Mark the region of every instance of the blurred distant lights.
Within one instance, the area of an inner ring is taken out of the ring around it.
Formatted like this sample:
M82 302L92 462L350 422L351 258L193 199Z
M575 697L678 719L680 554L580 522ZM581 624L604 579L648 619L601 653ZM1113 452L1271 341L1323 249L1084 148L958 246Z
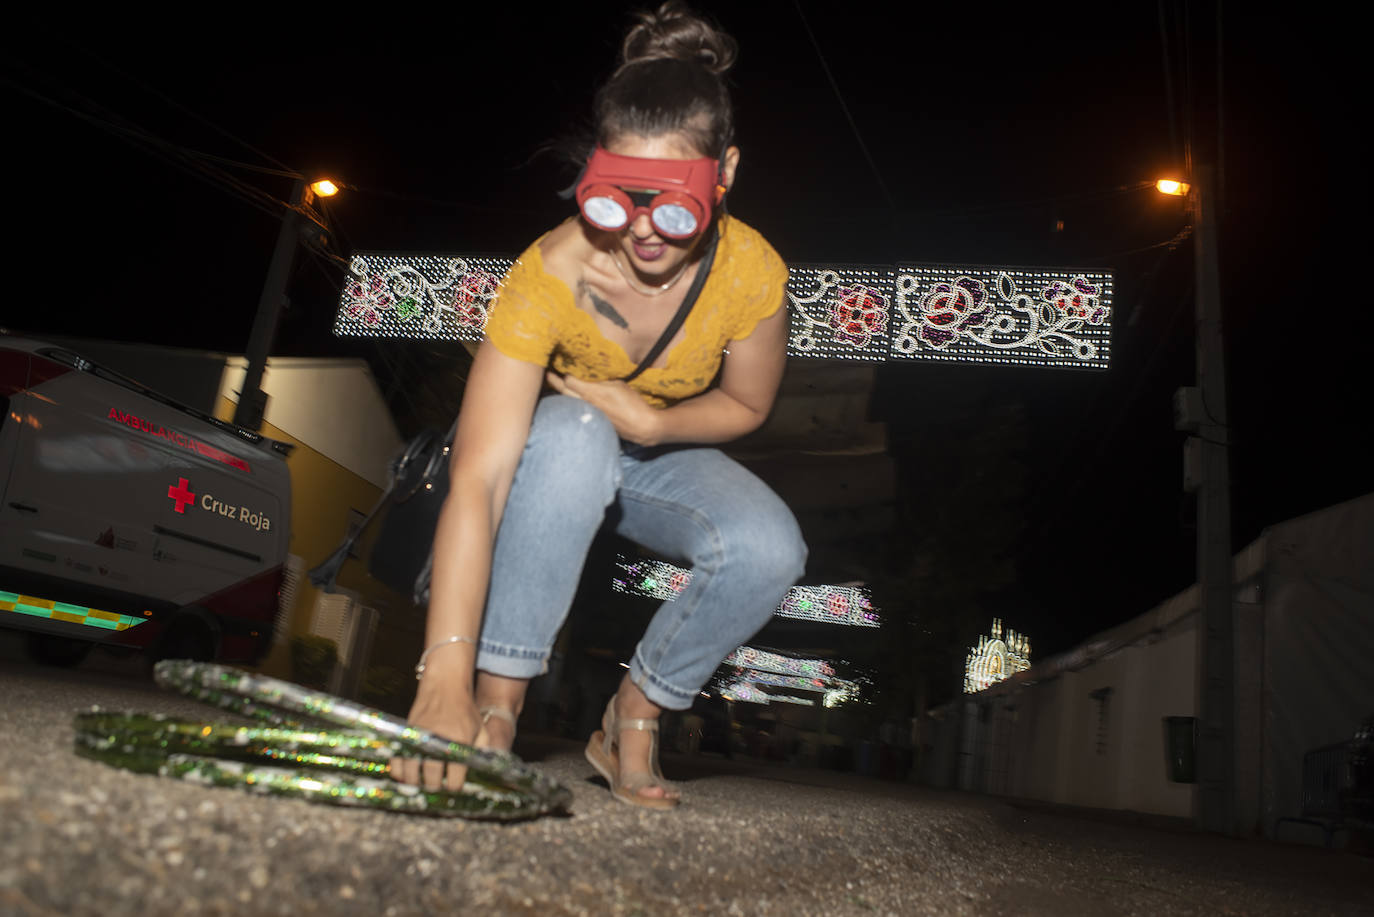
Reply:
M1190 188L1188 183L1183 182L1171 179L1161 179L1156 182L1155 186L1158 191L1164 194L1174 196L1182 196L1187 194Z
M834 666L825 660L794 657L742 645L725 658L723 666L734 669L716 687L721 695L730 701L764 704L780 702L814 706L818 699L825 707L832 708L849 701L860 699L861 689L857 683L836 676ZM801 696L765 691L763 686L810 692L814 694Z
M978 645L970 649L966 660L965 693L975 693L1030 667L1030 639L1012 630L1003 631L1002 620L994 618L990 635L980 636Z
M880 618L864 586L819 585L794 587L788 591L775 611L777 617L853 626L880 627ZM613 591L668 601L674 600L691 582L691 571L662 561L630 558L621 554L615 563L621 573L612 580Z

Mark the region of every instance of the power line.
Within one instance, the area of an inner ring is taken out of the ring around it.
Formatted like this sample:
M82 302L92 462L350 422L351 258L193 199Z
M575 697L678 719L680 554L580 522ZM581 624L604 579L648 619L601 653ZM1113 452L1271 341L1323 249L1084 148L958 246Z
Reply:
M298 175L287 165L269 154L258 149L219 125L134 76L124 71L85 47L75 44L63 34L44 29L51 36L132 83L145 91L263 159L276 165L288 175ZM242 167L255 168L247 164L236 163Z
M878 185L892 210L896 210L896 204L863 138L818 42L803 11L800 0L794 0L794 6L815 51L835 95Z
M96 113L82 111L5 77L4 84L22 94L69 114L90 125L106 131L173 166L240 198L244 202L276 218L280 218L282 209L288 205L263 191L245 183L203 161L199 153L167 141L133 124L115 113L110 112L92 100L70 90L66 91Z
M1166 247L1171 251L1190 237L1193 231L1193 225L1190 223L1181 228L1175 236L1168 240L1136 248L1103 255L1083 257L1077 260L1090 261L1100 261L1144 252Z
M1224 118L1224 90L1223 67L1224 60L1223 45L1223 7L1222 0L1217 0L1217 12L1216 19L1217 41L1216 47L1217 63L1216 109L1217 113L1217 153L1216 157L1217 181L1217 214L1224 216L1225 193Z
M432 205L440 207L462 209L494 214L507 214L546 215L548 211L499 205L480 204L467 201L448 200L406 192L398 192L380 188L349 184L346 189L351 192L373 195L394 200Z
M1191 4L1186 1L1182 3L1183 27L1183 42L1184 80L1183 96L1184 116L1184 154L1186 174L1191 177L1193 173L1194 97L1191 30Z
M1179 153L1179 143L1171 57L1169 51L1170 42L1166 23L1165 0L1158 0L1158 17L1162 59L1162 65L1166 94L1166 105L1170 134L1170 153L1176 157Z
M986 213L1042 207L1051 204L1059 204L1075 201L1085 201L1124 195L1134 193L1155 187L1153 182L1144 181L1132 184L1085 192L1072 192L1040 198L1009 202L978 205L966 205L936 210L903 211L903 216L933 217L938 216L955 216Z

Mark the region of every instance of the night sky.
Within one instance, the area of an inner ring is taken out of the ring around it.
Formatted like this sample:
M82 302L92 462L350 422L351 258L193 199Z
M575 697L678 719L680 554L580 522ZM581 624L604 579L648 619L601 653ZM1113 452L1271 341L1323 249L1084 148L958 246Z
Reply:
M795 2L699 3L739 39L742 55L733 77L743 163L730 206L793 262L953 261L1114 269L1117 288L1112 369L1105 373L910 366L882 373L881 419L942 408L939 393L966 386L980 405L1016 400L1030 423L1028 521L1020 597L1005 610L1008 625L1033 636L1038 657L1142 612L1193 582L1193 502L1181 492L1182 434L1172 429L1171 392L1193 381L1192 243L1160 248L1188 222L1180 200L1134 187L1180 169L1187 135L1196 161L1220 162L1222 276L1233 442L1234 547L1242 548L1266 526L1370 491L1369 461L1353 443L1370 416L1358 341L1366 322L1354 219L1367 205L1368 173L1354 170L1354 37L1302 7L1282 19L1226 4L1219 59L1215 4L1165 5L1165 43L1156 3L926 6L898 17L874 3L800 3L858 133L833 90ZM278 227L266 213L58 105L204 153L275 168L233 137L295 170L328 172L355 187L330 204L341 253L357 249L515 253L572 211L554 195L574 174L549 148L587 123L592 91L613 66L627 5L575 3L530 14L530 4L424 17L378 7L317 24L318 14L138 22L128 17L35 20L6 32L4 73L11 278L0 322L9 328L242 353ZM275 353L364 355L367 348L329 336L338 273L301 256ZM224 165L225 171L280 199L287 180ZM1172 63L1172 109L1165 82L1165 47Z

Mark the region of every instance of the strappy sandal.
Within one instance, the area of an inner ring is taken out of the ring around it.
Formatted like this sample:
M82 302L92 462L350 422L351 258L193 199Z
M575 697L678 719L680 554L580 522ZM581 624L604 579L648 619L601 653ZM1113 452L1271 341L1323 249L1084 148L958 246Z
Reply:
M615 708L615 696L608 706L603 722L605 729L594 731L585 750L585 757L607 782L614 797L625 803L650 809L663 810L675 808L681 801L675 797L651 797L642 795L639 791L649 786L669 787L658 765L658 719L618 719ZM622 780L619 771L619 734L630 729L650 732L652 736L650 754L651 773L635 773Z
M481 718L482 732L486 732L486 725L489 719L494 718L501 720L509 724L512 730L512 741L517 729L517 715L512 711L503 707L491 706L479 708L479 714ZM500 754L511 754L511 751L499 751L491 749Z

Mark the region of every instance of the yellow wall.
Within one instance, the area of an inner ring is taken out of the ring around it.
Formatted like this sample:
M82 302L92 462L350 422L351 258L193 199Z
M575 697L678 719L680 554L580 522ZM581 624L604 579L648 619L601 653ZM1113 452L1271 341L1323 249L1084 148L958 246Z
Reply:
M260 432L265 436L296 446L287 460L292 482L290 552L303 558L307 571L330 556L348 530L351 509L366 514L380 495L382 489L265 421ZM360 593L364 604L379 609L380 621L371 657L372 663L390 665L403 671L415 663L423 636L424 614L409 598L386 587L369 575L361 559L351 557L343 566L337 579L338 585ZM266 674L290 679L289 643L292 636L308 633L318 591L303 574L281 631L282 637L272 647L259 668ZM235 403L221 397L216 414L223 419L232 419Z

